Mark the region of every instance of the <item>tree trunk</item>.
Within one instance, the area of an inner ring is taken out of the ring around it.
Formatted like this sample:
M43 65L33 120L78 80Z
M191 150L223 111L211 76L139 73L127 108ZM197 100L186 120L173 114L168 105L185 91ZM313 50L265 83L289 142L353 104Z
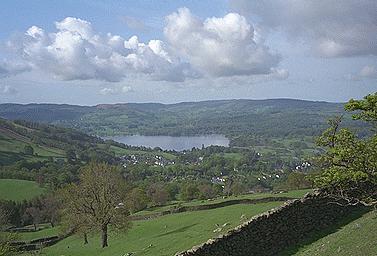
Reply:
M52 220L50 223L52 228L54 228L54 222Z
M107 247L108 245L108 234L107 225L103 225L102 228L102 248Z
M36 223L32 224L34 225L34 231L37 231L37 227Z
M88 239L87 234L85 231L83 235L84 237L84 244L88 244Z

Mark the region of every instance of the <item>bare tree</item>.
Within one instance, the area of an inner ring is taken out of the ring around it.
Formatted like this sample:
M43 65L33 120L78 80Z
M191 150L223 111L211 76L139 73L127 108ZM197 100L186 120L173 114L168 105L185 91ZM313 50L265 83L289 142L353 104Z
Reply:
M15 240L16 238L15 234L12 233L2 232L3 230L7 225L9 220L9 214L6 210L1 207L0 208L0 255L3 256L8 256L13 255L14 251L14 248L10 245L10 241Z
M31 219L34 226L34 230L36 231L37 229L37 225L40 224L41 218L41 210L39 208L35 207L30 207L25 210L25 214L29 216Z
M130 227L130 223L127 217L129 213L125 203L127 192L126 186L118 168L104 163L96 163L92 162L81 169L80 181L79 184L71 184L62 190L61 193L64 205L64 210L63 214L71 216L67 219L75 220L73 224L77 226L79 230L84 231L84 235L88 230L99 230L102 236L101 243L102 247L108 247L108 229L109 225L118 229L126 230Z
M42 203L42 214L44 218L45 219L49 221L51 225L51 227L54 227L55 223L58 219L59 207L61 206L59 201L55 194L50 194L43 198Z

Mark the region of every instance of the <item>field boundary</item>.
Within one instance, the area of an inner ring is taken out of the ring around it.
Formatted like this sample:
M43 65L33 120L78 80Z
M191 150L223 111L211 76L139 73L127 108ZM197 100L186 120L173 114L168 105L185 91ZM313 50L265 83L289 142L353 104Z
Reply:
M157 213L142 215L129 216L129 220L148 220L152 219L166 215L187 212L206 210L214 209L240 204L255 204L273 202L280 202L278 201L284 202L289 200L293 200L295 198L287 197L264 197L266 198L248 199L237 199L216 203L199 205L191 206L186 206L172 207L171 209L162 211Z
M361 208L360 206L342 206L334 203L329 199L323 196L318 192L308 194L303 198L289 201L281 206L254 217L234 229L219 237L208 241L187 251L175 255L178 256L250 256L254 255L261 256L267 256L280 255L285 250L309 238L312 234L328 228L337 223L357 210Z

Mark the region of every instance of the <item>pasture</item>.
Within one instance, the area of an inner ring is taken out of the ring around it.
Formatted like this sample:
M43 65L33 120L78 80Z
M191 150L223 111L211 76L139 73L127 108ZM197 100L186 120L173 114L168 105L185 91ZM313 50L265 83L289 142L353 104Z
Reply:
M89 238L89 244L85 245L83 243L82 237L75 235L67 238L53 246L42 249L42 255L99 255L104 256L109 255L114 256L118 255L121 256L131 252L136 253L133 255L154 256L174 255L177 252L188 249L195 245L202 243L213 237L220 235L240 224L247 219L253 216L264 212L280 205L283 202L270 202L253 205L233 205L216 209L181 213L163 216L155 219L139 221L134 221L131 229L127 233L121 232L111 232L109 240L109 247L104 249L100 248L100 238L99 234L92 234Z
M376 239L377 235L377 213L373 211L366 213L361 217L353 221L333 232L317 240L310 244L300 247L295 254L290 254L288 255L303 256L315 255L328 256L353 256L376 255L377 249L377 243Z
M11 179L0 179L0 199L4 200L8 200L19 201L28 200L32 199L41 195L45 192L45 189L39 186L36 182L23 180Z

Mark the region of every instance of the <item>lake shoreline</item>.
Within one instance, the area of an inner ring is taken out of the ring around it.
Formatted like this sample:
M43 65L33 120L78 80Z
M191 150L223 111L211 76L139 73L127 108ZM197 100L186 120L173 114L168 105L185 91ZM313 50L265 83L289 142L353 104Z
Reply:
M135 146L142 146L150 148L154 148L158 147L164 150L172 150L179 151L190 150L193 148L198 148L207 147L212 145L229 147L230 141L225 135L213 134L209 135L183 136L172 136L160 135L156 136L140 135L125 135L107 136L102 138L106 140L111 140L128 145Z

